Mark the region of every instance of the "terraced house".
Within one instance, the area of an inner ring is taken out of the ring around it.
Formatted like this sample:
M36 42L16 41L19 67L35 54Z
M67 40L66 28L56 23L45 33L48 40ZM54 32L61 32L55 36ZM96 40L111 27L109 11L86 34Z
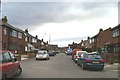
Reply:
M1 28L0 26L0 30L2 37L1 35L1 40L0 45L1 43L1 49L4 50L9 50L15 53L21 53L21 54L25 52L25 48L26 44L25 39L24 31L9 24L8 25L8 20L6 16L3 18L2 19L2 20L0 24Z
M106 47L109 53L112 53L116 55L117 57L119 55L120 58L120 54L117 53L120 53L120 24L111 29L111 43L110 41L107 45L106 43Z

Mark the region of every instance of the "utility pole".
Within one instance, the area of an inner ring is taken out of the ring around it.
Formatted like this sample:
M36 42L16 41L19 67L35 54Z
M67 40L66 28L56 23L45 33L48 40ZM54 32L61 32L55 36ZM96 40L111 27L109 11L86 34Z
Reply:
M50 49L50 43L51 35L49 33L49 51Z

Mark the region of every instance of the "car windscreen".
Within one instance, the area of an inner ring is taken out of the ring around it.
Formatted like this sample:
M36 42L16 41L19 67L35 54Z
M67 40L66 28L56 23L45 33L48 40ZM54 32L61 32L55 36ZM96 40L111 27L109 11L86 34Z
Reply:
M81 56L81 54L87 54L87 52L78 52L78 55Z
M38 54L46 54L48 52L44 51L38 51Z
M95 54L90 54L89 53L88 58L93 59L101 59L103 58L99 55Z

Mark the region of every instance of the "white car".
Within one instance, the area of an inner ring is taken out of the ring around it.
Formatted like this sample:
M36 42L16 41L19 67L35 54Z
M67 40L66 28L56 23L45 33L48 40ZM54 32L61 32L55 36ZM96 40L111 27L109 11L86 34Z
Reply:
M78 51L77 50L76 55L74 55L75 64L76 62L77 64L77 62L80 57L82 53L87 53L87 51Z
M36 60L44 59L48 60L49 59L49 55L47 51L45 50L39 50L36 55Z

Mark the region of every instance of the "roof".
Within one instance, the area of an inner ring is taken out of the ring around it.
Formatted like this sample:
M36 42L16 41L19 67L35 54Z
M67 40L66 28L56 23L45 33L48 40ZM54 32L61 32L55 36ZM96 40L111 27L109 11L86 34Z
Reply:
M118 25L112 28L112 30L117 29L115 28L120 28L120 24L118 24Z
M15 31L18 31L24 33L24 31L16 27L14 27L11 25L7 23L1 25L4 26L17 30Z

